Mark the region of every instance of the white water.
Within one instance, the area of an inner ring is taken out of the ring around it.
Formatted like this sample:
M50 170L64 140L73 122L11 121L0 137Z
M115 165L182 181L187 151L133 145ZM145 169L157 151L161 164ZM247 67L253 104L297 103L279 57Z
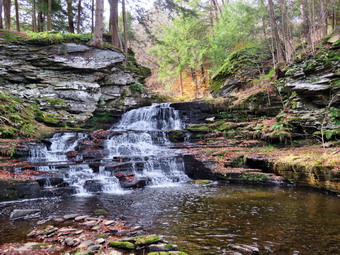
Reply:
M167 137L165 130L170 129L181 129L183 125L177 112L167 104L153 104L152 106L144 107L130 111L124 114L120 122L110 130L119 130L120 134L114 136L104 142L104 149L105 157L99 160L99 170L94 171L90 166L89 162L84 161L81 152L77 154L76 160L70 161L67 154L73 151L77 151L82 142L89 138L87 134L81 133L58 133L48 140L46 144L41 143L35 144L31 147L29 161L36 165L36 169L44 172L55 173L63 178L70 185L76 187L78 195L89 195L90 192L85 188L88 181L99 183L101 187L100 191L107 193L123 194L127 192L120 186L119 180L115 177L114 173L121 170L110 170L110 166L116 166L117 158L123 162L129 163L130 168L122 172L134 175L138 178L147 178L148 185L156 187L168 186L188 181L189 178L185 174L183 160L178 151L173 150L169 148L171 144Z

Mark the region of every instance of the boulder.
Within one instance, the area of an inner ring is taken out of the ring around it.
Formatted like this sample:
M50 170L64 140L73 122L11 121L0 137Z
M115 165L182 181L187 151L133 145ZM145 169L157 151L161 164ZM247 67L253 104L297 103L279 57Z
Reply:
M141 188L146 186L149 179L145 177L137 177L133 174L115 174L115 175L119 180L120 184L122 188Z
M10 217L11 220L14 220L24 218L33 218L39 216L40 216L41 212L39 209L15 209L15 210L11 212Z
M88 180L86 181L85 182L85 183L83 187L86 191L91 192L98 192L102 191L103 187L103 183L102 185L101 181L97 180Z

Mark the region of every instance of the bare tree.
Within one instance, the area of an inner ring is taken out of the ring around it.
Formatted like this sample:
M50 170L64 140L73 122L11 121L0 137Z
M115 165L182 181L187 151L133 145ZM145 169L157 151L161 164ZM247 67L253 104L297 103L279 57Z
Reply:
M308 9L309 9L307 0L301 0L301 10L303 23L302 28L302 34L306 42L310 42L311 40L310 22L310 19Z
M95 24L94 20L95 6L94 0L92 0L91 9L91 32L94 33L94 24Z
M4 12L5 28L8 30L12 29L11 28L11 0L4 0L3 7L4 5Z
M103 24L104 4L104 0L96 0L95 17L95 22L94 33L92 39L89 44L91 46L97 47L98 48L102 48L103 44Z

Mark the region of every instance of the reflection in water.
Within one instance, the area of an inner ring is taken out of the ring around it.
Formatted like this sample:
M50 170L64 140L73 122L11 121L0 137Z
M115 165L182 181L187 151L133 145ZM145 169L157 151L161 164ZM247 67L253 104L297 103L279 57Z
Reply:
M201 187L190 185L182 185L177 187L165 188L147 188L129 193L121 196L105 194L89 197L72 197L53 204L53 211L60 214L72 212L91 213L96 209L103 209L109 212L107 217L125 220L134 224L142 225L147 232L165 235L167 239L179 244L180 249L194 255L224 254L228 244L240 243L259 246L262 254L319 254L338 254L340 241L340 198L317 193L291 189L221 185L217 186ZM7 234L3 230L0 234L0 239L5 240ZM19 228L19 223L14 223L13 228ZM5 220L2 216L0 223ZM31 204L26 208L32 208Z

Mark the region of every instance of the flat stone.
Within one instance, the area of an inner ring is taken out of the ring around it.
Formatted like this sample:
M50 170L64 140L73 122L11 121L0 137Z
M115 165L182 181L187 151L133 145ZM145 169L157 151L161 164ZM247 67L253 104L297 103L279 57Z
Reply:
M259 249L256 247L248 245L240 244L229 244L228 247L232 249L237 250L241 252L244 252L254 254L259 254Z
M101 247L101 245L92 245L88 247L88 250L93 251L99 250Z
M98 225L95 226L90 229L94 231L100 230L101 227Z
M38 209L15 209L10 215L10 219L12 220L24 218L36 217L40 215L41 213L42 212Z
M88 248L90 246L96 244L91 240L88 240L81 242L81 244L77 247L81 249L84 248Z
M107 226L111 225L115 223L115 221L111 220L107 221L104 221L104 225Z
M104 238L100 238L95 241L99 244L101 244L105 243L106 240Z
M80 215L78 214L66 214L68 215L64 215L63 218L66 220L74 219Z
M97 221L88 221L81 224L88 227L92 227L96 225L97 225Z
M80 221L84 220L90 216L83 215L85 216L79 216L75 218L75 221Z
M64 241L67 246L74 247L80 244L81 242L81 240L77 238L74 239L69 237L64 240Z
M124 254L118 251L110 251L109 255L122 255Z

